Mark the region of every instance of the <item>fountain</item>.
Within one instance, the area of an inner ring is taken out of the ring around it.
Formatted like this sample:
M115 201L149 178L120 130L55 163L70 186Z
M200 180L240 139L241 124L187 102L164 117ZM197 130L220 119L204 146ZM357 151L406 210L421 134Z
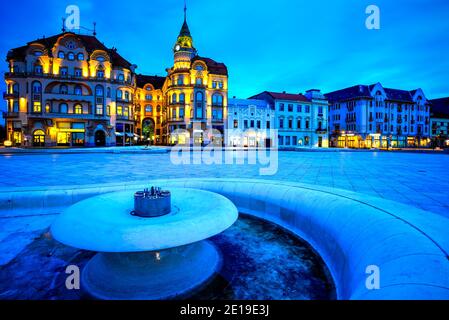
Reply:
M238 211L231 201L220 195L207 191L185 188L172 188L169 192L152 187L136 192L125 191L100 195L76 203L63 212L51 226L51 232L54 238L65 245L98 252L86 265L82 271L81 278L82 289L95 299L167 299L187 296L209 280L221 266L221 260L219 252L207 239L228 229L238 219Z

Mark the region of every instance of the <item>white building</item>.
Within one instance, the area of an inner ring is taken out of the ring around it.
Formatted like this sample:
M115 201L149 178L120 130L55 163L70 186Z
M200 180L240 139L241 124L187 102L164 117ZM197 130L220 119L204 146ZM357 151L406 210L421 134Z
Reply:
M313 89L304 94L292 94L284 92L280 93L264 91L250 98L262 100L269 104L271 108L275 110L275 124L274 128L278 130L278 144L279 148L299 147L328 147L328 115L328 103L324 95L319 90Z
M331 145L335 147L364 148L377 148L419 146L427 146L430 140L429 113L429 103L421 89L409 91L385 88L378 83L373 85L359 85L326 94L330 104L329 111L329 119L331 138Z
M262 100L250 99L239 99L233 98L228 100L227 142L228 146L256 147L260 147L264 146L269 147L273 146L273 141L271 141L269 130L273 128L275 117L274 111L267 102Z

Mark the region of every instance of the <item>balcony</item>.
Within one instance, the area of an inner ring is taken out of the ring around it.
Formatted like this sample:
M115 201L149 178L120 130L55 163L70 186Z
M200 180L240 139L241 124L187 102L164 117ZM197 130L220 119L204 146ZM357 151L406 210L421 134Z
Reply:
M4 77L8 79L11 78L25 78L29 77L34 78L42 78L53 79L66 80L85 81L108 82L116 84L128 85L130 86L133 84L131 80L124 81L102 77L95 77L74 75L64 74L42 73L28 72L7 72Z
M116 98L116 103L132 104L133 103L132 99L125 100L127 99L123 98Z
M325 128L317 128L316 131L317 134L325 134L327 133L327 129Z
M19 97L19 93L17 92L10 93L4 92L3 94L3 98L6 100L13 99L17 99Z
M170 122L184 122L184 117L170 117L172 118L168 118L167 121Z

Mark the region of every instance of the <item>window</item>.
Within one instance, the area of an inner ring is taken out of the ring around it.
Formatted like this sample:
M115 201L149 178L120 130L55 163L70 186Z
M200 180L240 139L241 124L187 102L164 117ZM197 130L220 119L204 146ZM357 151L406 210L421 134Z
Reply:
M78 78L82 77L82 69L78 68L75 68L74 74L76 78L77 76Z
M183 104L185 103L185 94L183 93L182 92L179 96L179 102Z
M123 116L123 107L121 106L117 106L117 115L121 116L122 114Z
M324 107L320 106L318 108L318 116L323 116L323 108Z
M78 105L75 105L74 109L74 113L77 114L82 114L83 112L83 107L81 105L77 104Z
M61 87L60 88L59 93L62 94L66 94L68 93L68 89L67 85L63 84L59 86Z
M60 76L67 76L68 74L68 68L66 67L60 67L60 71L59 69L60 73L59 71Z
M248 120L244 120L244 129L247 129L248 127Z
M212 97L212 104L215 106L223 106L223 96L220 94L214 94Z
M97 104L95 108L95 114L100 115L104 114L103 113L103 105L101 104Z
M43 73L43 69L41 65L36 65L34 68L34 72L37 74L41 74Z
M145 94L145 100L150 101L152 101L153 98L151 94L147 94L146 96Z
M279 141L279 145L283 145L284 144L283 140L284 142L283 136L280 136L278 137Z
M288 104L288 112L293 112L293 104Z
M284 111L284 105L285 104L281 103L279 105L279 111Z
M41 102L39 101L34 101L33 104L33 112L39 113L42 112Z
M128 101L130 100L130 96L128 91L125 91L125 100Z
M124 81L124 75L123 74L119 74L118 76L118 80L120 81Z
M184 84L184 76L182 75L180 75L177 80L177 84L181 86Z
M41 93L42 89L42 87L40 83L40 82L35 81L34 83L33 81L32 88L32 92L36 94L37 94Z
M291 129L293 128L293 119L288 119L288 128Z
M309 129L310 123L309 119L308 121L307 119L305 123L305 128L308 129Z
M73 52L69 52L67 56L68 60L72 61L75 60L75 56Z
M218 82L214 81L212 83L212 88L215 88L213 89L217 88L217 83Z
M219 85L219 89L223 89L223 82L221 81L217 84Z
M270 125L270 121L267 121L266 124L266 129L270 129L271 123Z
M300 112L302 112L302 105L297 105L297 110L298 114Z
M34 51L34 55L38 57L41 56L42 56L43 53L40 51Z
M151 105L146 105L145 108L145 113L152 113L153 110Z
M282 119L279 119L279 128L284 128L284 119L280 118Z
M297 119L297 128L300 129L301 129L301 119Z
M98 69L96 73L96 77L101 79L104 78L104 70L100 69Z
M179 110L179 116L182 120L184 117L184 109L182 106Z
M82 61L84 60L84 54L82 53L78 53L77 58L77 60Z
M68 113L68 107L66 103L61 103L59 106L59 112L62 113Z
M177 94L175 93L173 93L172 98L172 104L178 103L177 102Z
M77 95L82 95L82 89L80 85L76 85L74 89L74 94Z
M233 122L233 126L234 128L238 128L238 120L234 120Z
M98 85L97 85L95 89L95 92L96 96L103 96L104 91L102 86Z
M310 106L308 105L305 106L305 111L306 113L310 113Z
M200 71L204 70L204 68L201 64L197 64L194 68L196 69L194 70Z
M95 59L100 62L104 62L105 61L105 57L101 56L99 56Z
M257 128L260 129L261 127L261 121L259 120L257 120L256 124L257 122Z
M129 108L128 107L124 107L123 111L123 115L126 117L129 117Z
M122 99L122 91L121 90L117 90L116 97L117 95L117 99Z
M107 97L110 98L111 96L111 90L109 86L107 89Z
M254 120L250 120L250 128L254 128Z
M59 51L58 54L58 58L63 59L65 58L65 53L63 51Z
M197 77L196 80L196 85L202 85L203 83L203 79L199 77Z
M111 107L108 105L106 108L106 113L109 117L111 114Z

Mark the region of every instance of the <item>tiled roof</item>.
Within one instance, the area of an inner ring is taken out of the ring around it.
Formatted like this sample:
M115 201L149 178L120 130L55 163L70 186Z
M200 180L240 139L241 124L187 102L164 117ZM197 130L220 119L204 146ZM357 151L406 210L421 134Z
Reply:
M440 118L449 118L449 97L445 98L442 98L430 100L431 105L430 106L430 113L431 117Z
M358 85L351 87L339 90L325 94L328 99L330 103L347 100L359 98L372 98L371 91L375 86L375 84L367 86L368 85ZM391 100L405 102L413 102L413 95L417 90L408 91L404 90L387 88L382 87L386 94L388 100Z
M131 63L129 62L117 53L116 49L109 49L94 36L77 34L70 32L62 33L49 37L47 37L28 42L26 46L21 47L13 49L8 52L7 59L15 59L22 60L25 58L26 52L30 45L37 43L43 45L47 49L49 54L51 55L51 51L54 46L59 38L64 35L72 35L79 39L89 54L96 50L102 50L107 52L110 56L112 61L111 61L114 66L118 66L126 68L130 68Z
M192 63L199 60L205 62L207 66L209 73L220 75L228 75L228 71L226 65L222 63L217 62L212 59L198 56L196 56L192 59Z
M297 94L285 93L286 92L281 93L275 92L271 92L267 91L268 94L274 98L272 99L281 100L300 101L308 102L309 100L305 96L301 94Z
M163 86L166 78L165 77L155 76L144 75L138 74L137 77L137 87L142 88L147 84L149 83L153 85L154 89L162 89Z
M339 90L325 94L326 97L329 101L331 103L338 101L348 100L358 98L371 98L370 90L368 86L364 85L357 85L355 86Z

